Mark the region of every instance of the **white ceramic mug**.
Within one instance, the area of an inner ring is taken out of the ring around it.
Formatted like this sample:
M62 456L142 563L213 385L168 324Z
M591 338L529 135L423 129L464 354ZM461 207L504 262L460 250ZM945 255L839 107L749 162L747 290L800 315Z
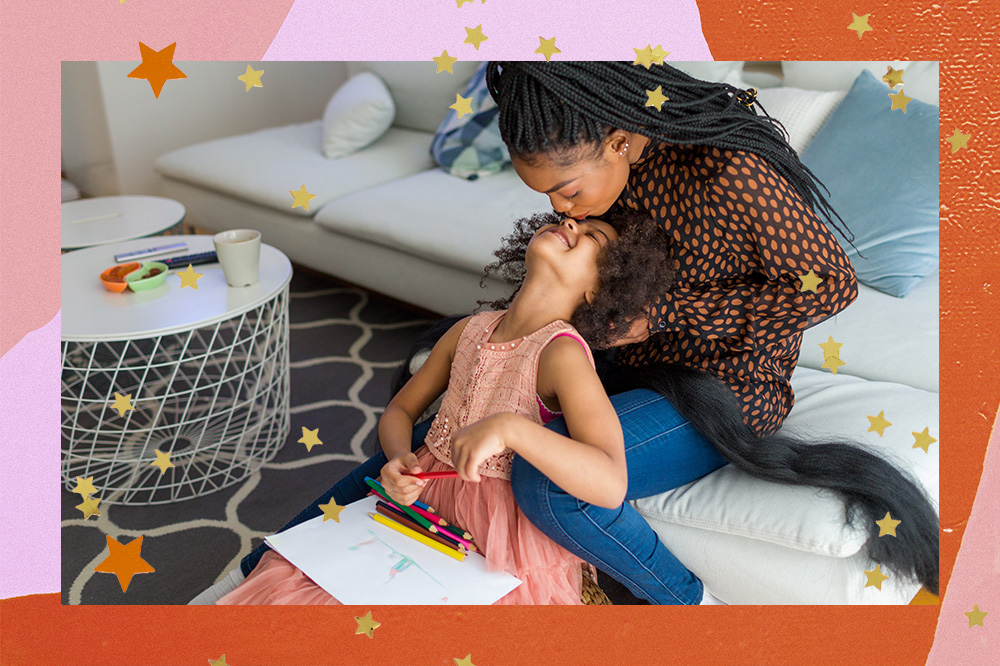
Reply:
M231 287L243 287L252 285L257 283L259 279L259 265L261 242L261 235L259 231L248 229L237 229L220 232L214 235L213 240L217 255L227 282Z

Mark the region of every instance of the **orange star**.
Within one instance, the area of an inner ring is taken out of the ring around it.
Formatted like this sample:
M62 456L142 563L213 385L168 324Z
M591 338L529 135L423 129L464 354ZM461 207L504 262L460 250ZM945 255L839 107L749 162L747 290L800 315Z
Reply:
M142 62L138 67L128 74L128 78L147 79L157 99L166 80L187 78L185 74L172 63L176 42L159 51L154 51L140 41L140 49Z
M127 544L123 545L110 536L105 535L110 552L109 556L94 569L95 572L114 573L117 577L124 593L128 586L134 574L154 572L154 568L142 559L140 554L142 542L144 537L140 536Z

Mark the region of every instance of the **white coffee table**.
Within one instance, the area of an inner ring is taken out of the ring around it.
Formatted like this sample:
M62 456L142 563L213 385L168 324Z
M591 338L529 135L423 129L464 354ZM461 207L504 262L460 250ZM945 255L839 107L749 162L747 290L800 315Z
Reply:
M76 200L63 203L61 207L61 249L65 251L120 242L127 240L179 232L186 213L185 207L179 202L168 198L149 196L108 196Z
M68 490L75 487L77 477L91 477L104 503L160 504L199 496L237 483L272 459L289 434L288 287L292 274L291 261L276 248L262 243L259 282L249 287L229 288L218 263L193 267L202 275L195 289L184 287L173 270L163 284L149 291L114 293L105 290L97 276L114 262L113 255L147 246L148 238L113 244L62 254L62 479ZM177 236L188 244L191 253L213 250L211 236ZM173 466L163 474L153 465L156 449L169 454ZM114 407L115 393L131 395L131 409L121 416Z

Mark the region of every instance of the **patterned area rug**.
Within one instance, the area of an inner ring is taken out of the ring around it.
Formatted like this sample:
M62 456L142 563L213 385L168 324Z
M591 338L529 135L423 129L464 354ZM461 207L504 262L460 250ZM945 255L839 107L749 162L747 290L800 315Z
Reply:
M377 421L390 396L391 377L416 337L434 320L419 312L354 287L345 287L322 276L296 269L290 288L291 431L275 458L241 483L200 497L169 504L145 506L100 505L101 515L83 521L79 495L62 489L62 604L184 604L238 565L240 560L266 536L278 530L329 487L377 451ZM142 557L156 572L133 576L124 594L116 576L92 571L109 555L105 534L125 543L143 535ZM615 604L642 603L617 582L601 573L599 583ZM303 428L318 429L323 444L308 450L300 440Z

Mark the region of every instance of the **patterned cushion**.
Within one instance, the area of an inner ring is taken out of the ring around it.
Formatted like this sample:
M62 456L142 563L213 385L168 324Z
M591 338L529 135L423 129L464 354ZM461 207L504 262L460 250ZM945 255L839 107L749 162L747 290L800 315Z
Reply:
M472 77L462 97L467 98L472 97L473 113L467 113L460 119L456 110L451 110L438 129L431 147L432 156L441 168L453 175L470 180L497 173L510 162L509 153L501 138L498 123L498 109L488 91L485 79L485 73L487 62L483 62Z

